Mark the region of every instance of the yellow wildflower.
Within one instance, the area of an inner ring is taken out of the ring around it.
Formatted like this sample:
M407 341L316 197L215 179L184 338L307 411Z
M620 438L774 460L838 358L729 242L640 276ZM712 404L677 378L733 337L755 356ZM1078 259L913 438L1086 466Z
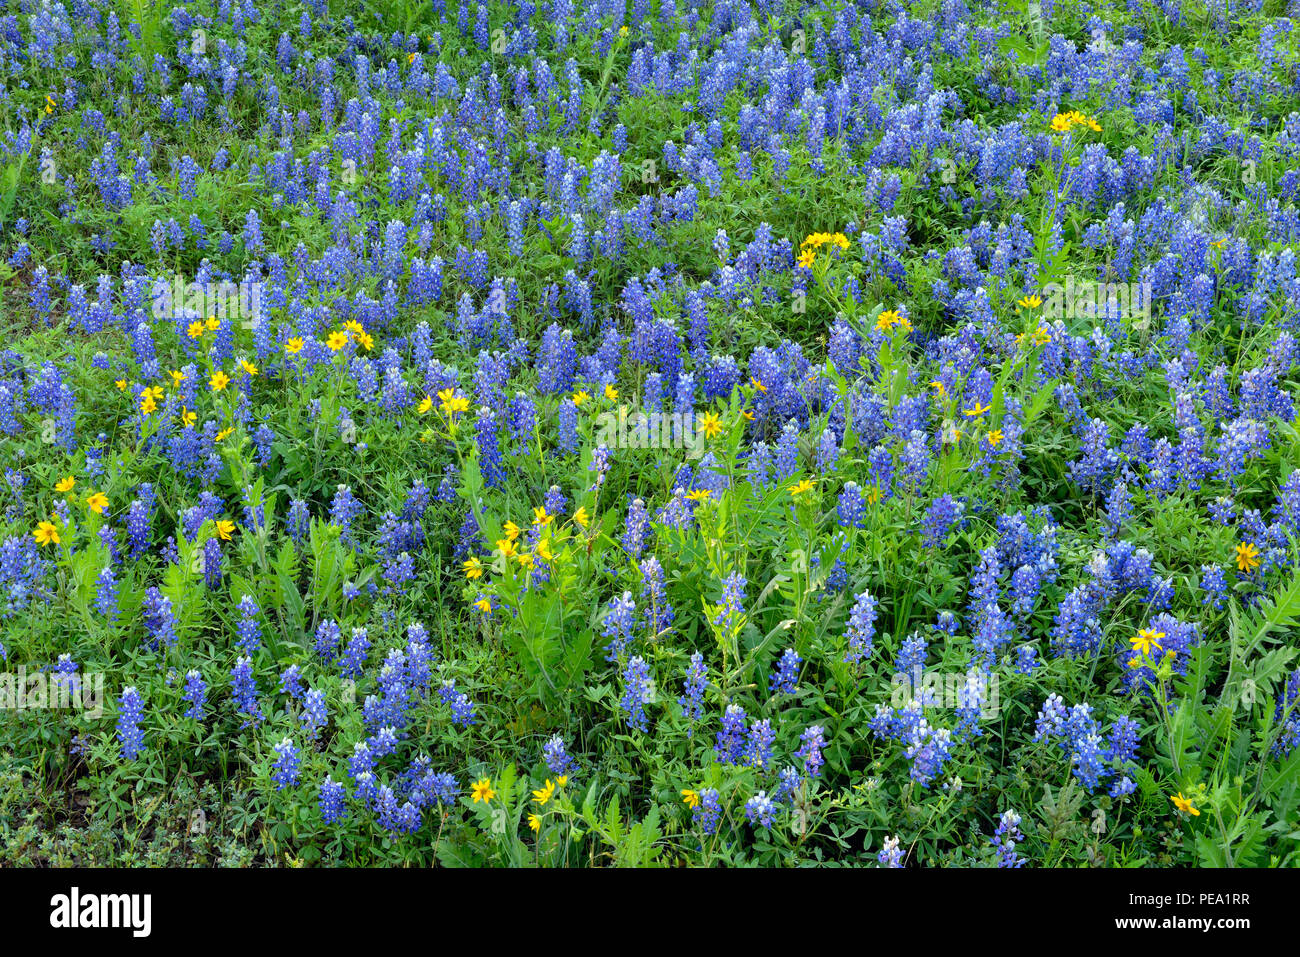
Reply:
M1259 557L1260 552L1257 546L1252 543L1241 543L1236 546L1236 560L1239 570L1248 573L1260 566L1261 562Z
M1158 640L1165 637L1165 633L1156 631L1152 629L1142 629L1133 637L1129 639L1134 651L1145 657L1150 657L1152 648L1163 650Z
M1185 798L1181 792L1170 799L1175 805L1178 810L1196 816L1200 816L1200 812L1189 799Z
M708 439L716 438L722 431L722 423L720 418L717 414L710 412L706 412L699 416L698 426Z
M34 538L38 545L43 546L51 544L59 544L60 538L57 526L48 521L41 521L33 531Z
M534 801L538 804L543 806L548 802L555 792L555 784L549 779L547 779L543 788L532 791Z

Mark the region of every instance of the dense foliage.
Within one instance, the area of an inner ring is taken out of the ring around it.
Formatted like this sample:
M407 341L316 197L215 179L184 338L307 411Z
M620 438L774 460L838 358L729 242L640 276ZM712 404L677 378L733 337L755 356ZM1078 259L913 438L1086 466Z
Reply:
M1294 863L1300 780L1297 375L1299 370L1300 13L1275 0L982 3L975 0L455 1L10 0L1 19L0 452L0 853L6 863L590 865L1261 865Z

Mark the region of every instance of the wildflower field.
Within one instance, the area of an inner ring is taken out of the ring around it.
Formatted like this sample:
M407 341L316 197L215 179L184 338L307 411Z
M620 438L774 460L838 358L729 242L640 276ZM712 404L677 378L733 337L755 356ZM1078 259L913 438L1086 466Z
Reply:
M1300 426L1294 394L1300 381L1300 7L1281 0L487 0L7 0L0 31L0 865L1261 867L1300 864Z

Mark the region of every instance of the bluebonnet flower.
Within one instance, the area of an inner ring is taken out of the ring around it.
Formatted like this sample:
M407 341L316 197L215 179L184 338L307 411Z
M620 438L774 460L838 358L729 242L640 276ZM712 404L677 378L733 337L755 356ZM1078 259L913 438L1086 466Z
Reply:
M910 776L924 787L928 787L950 759L953 740L952 732L945 728L933 729L923 719L917 731L908 744L904 754L912 763Z
M667 600L667 596L663 568L657 558L651 555L641 561L639 567L643 577L641 597L646 606L645 613L653 635L662 635L672 624L675 618L675 610Z
M797 687L802 659L793 648L785 650L779 660L776 670L770 679L770 691L774 694L793 694L797 691Z
M778 440L774 460L775 476L778 484L783 484L793 477L797 471L799 454L798 443L798 429L793 422L786 424Z
M558 735L553 735L543 746L542 757L551 773L561 776L571 775L576 772L577 767L576 762L567 750L563 738Z
M754 825L770 828L773 822L773 815L777 807L765 791L760 791L748 800L745 805L746 818Z
M721 806L719 792L712 788L703 788L698 793L698 801L692 810L692 818L695 825L701 828L701 832L706 836L710 836L716 833L721 820Z
M315 653L327 663L332 662L336 655L339 641L341 637L341 630L336 622L332 619L323 619L317 627L314 645Z
M79 664L73 659L71 653L60 653L56 662L52 669L53 675L51 682L57 689L65 687L71 690L77 690L80 686L78 674Z
M880 866L887 868L902 868L903 851L900 845L900 839L896 836L887 836L884 841L883 846L877 857Z
M771 796L774 802L781 803L788 803L793 801L796 793L803 782L803 777L793 765L788 765L779 772L777 785Z
M272 778L278 791L297 784L300 776L301 758L300 751L290 738L286 737L273 747L276 755L272 768Z
M1016 569L1012 576L1012 613L1022 617L1032 614L1038 599L1043 580L1039 567L1026 564Z
M707 673L702 654L694 651L691 656L683 684L683 694L678 700L683 710L683 714L691 724L688 728L688 737L693 737L694 725L703 717L703 693L708 684Z
M1201 565L1200 587L1204 594L1202 598L1202 604L1211 605L1216 611L1221 609L1228 593L1228 585L1224 569L1218 566L1208 565Z
M1300 668L1290 674L1275 704L1273 720L1278 729L1277 735L1271 747L1271 753L1278 758L1288 757L1300 743Z
M95 607L97 612L111 625L116 623L119 617L119 588L111 565L106 565L96 578L96 592Z
M132 557L137 559L147 552L149 546L151 517L149 504L143 498L136 498L131 502L127 512L127 528Z
M636 606L631 597L631 592L625 591L621 597L616 597L609 602L602 635L610 640L606 656L606 660L613 661L620 659L626 652L631 642L636 624Z
M240 656L231 672L232 684L232 691L237 707L246 717L244 726L259 723L264 717L257 699L257 692L255 678L252 672L251 660L246 656Z
M883 704L878 705L876 716L867 724L871 731L879 736L899 741L906 745L904 755L912 762L910 777L927 789L951 757L954 739L950 729L932 727L924 716L921 702L914 699L901 709L895 710Z
M1023 866L1026 860L1017 853L1016 845L1024 839L1019 827L1021 816L1011 808L1001 815L999 825L991 839L992 844L998 851L998 867L1003 868L1017 868Z
M916 494L927 479L932 457L926 435L918 430L913 430L908 439L902 456L903 476L911 492Z
M1060 603L1052 631L1052 645L1058 653L1073 657L1082 656L1096 650L1101 641L1101 631L1094 600L1089 595L1085 586L1079 586L1068 594Z
M924 636L921 632L916 632L907 637L901 644L895 658L895 672L902 674L908 674L914 672L918 672L924 668L928 651L928 643Z
M739 704L727 704L722 718L721 727L716 736L715 751L719 760L725 763L738 764L743 762L746 749L746 726L748 719L746 712Z
M375 798L377 823L392 834L410 834L416 832L422 824L420 810L409 800L399 806L394 792L387 786L380 786Z
M160 646L169 648L176 642L176 620L172 610L172 602L155 587L146 588L142 609L142 615L150 641L151 648L156 649Z
M189 702L190 706L185 713L185 716L200 721L204 719L207 685L197 670L192 669L187 672L183 700Z
M427 799L438 803L444 806L450 806L454 804L457 798L459 790L453 775L446 772L429 772L421 782L421 787Z
M306 539L310 525L310 511L306 501L294 498L291 502L286 522L287 529L293 542L297 545L301 545Z
M577 452L578 444L577 428L578 416L577 407L572 400L566 397L560 401L558 413L558 447L563 451L569 453Z
M469 727L477 722L477 714L475 706L471 699L463 692L457 690L455 679L445 679L439 690L439 695L442 700L451 709L453 723L463 727Z
M893 454L883 446L875 446L868 456L868 468L872 478L872 490L876 494L878 502L888 501L893 495L895 468Z
M865 503L861 489L856 482L849 481L842 490L838 498L836 508L839 526L843 528L862 528L864 524Z
M625 692L620 701L620 707L628 716L628 721L630 725L644 732L648 731L648 722L645 710L651 691L649 666L641 656L633 656L628 662L624 670L623 677Z
M626 522L626 530L621 540L621 544L631 557L635 559L639 557L645 545L646 535L648 528L649 516L642 499L636 497L629 506Z
M598 492L603 485L609 468L610 456L610 451L602 442L593 452L588 470L595 473L595 478L592 485L588 487L587 492Z
M213 537L208 539L203 543L201 557L201 566L206 586L211 590L215 591L220 588L222 577L222 552L219 538Z
M116 729L121 755L124 760L135 760L144 746L144 734L139 725L143 718L143 700L134 686L124 688L119 698L119 713Z
M349 486L345 485L338 485L331 505L330 522L341 529L341 539L347 544L355 544L355 539L352 528L353 522L364 513L364 506L356 499Z
M282 672L279 679L279 691L288 695L291 699L296 700L302 695L303 691L300 666L296 665L291 665Z
M848 640L848 649L844 658L845 663L856 663L872 654L878 603L870 593L865 591L856 596L855 604L851 612L846 633Z
M552 485L545 496L543 506L547 514L553 517L562 516L566 510L567 504L567 497L559 486Z
M341 657L340 666L343 673L346 677L355 679L361 676L371 644L367 629L360 627L355 627ZM319 645L320 637L318 633L317 640Z
M840 453L840 448L833 429L827 428L823 432L818 442L815 466L817 472L822 473L833 471L837 466Z
M391 726L383 726L374 734L369 737L366 743L374 760L381 759L395 752L398 742L395 729Z
M338 782L334 781L332 777L327 777L322 782L319 789L319 799L318 804L324 823L331 824L343 819L347 816L345 801L345 791L343 785Z
M746 737L744 758L746 764L766 770L772 756L772 746L775 740L776 734L769 719L760 719L753 722Z
M317 689L308 689L303 697L302 709L299 719L302 728L309 740L315 740L321 730L328 721L328 715L324 693Z
M355 780L359 780L364 773L372 772L375 767L376 757L372 750L370 743L366 741L354 742L353 751L348 764L349 775Z
M953 499L951 495L945 494L933 501L927 509L922 521L923 543L926 547L936 548L942 545L948 534L961 522L965 507L963 503Z
M804 760L804 773L813 778L818 777L824 762L822 751L825 745L824 730L820 725L811 725L801 735L801 747L796 752L795 756Z
M737 571L724 578L722 594L718 611L713 621L716 626L729 634L737 628L745 613L743 605L745 598L746 578Z
M1113 724L1109 746L1103 743L1102 734L1091 707L1083 702L1069 709L1057 694L1051 694L1045 701L1038 715L1034 741L1056 741L1063 752L1068 756L1074 775L1090 793L1106 778L1119 775L1131 767L1137 740L1137 726L1129 719L1122 717Z
M410 582L415 578L416 572L414 558L407 552L403 551L394 557L385 561L383 568L384 579L392 585L397 586Z

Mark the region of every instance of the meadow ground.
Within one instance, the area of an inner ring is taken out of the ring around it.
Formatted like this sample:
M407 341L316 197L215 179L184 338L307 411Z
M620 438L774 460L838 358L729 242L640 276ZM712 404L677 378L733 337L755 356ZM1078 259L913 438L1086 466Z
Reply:
M967 0L340 1L9 0L0 19L0 461L0 863L142 865L1292 866L1300 801L1300 457L1295 400L1300 324L1300 10L1277 0L981 1Z

